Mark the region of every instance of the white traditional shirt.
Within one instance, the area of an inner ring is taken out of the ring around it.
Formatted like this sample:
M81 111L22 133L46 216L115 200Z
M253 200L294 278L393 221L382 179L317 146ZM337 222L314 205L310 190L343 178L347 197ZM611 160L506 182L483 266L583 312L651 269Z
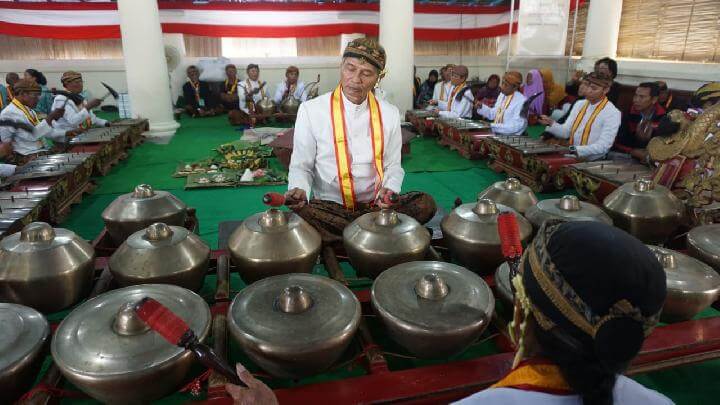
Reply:
M506 96L504 93L500 93L493 107L489 107L483 104L476 111L487 119L492 121L491 128L494 134L504 136L522 135L525 131L527 127L527 118L522 116L522 111L526 98L522 93L515 91L512 96Z
M557 405L583 405L582 398L578 395L558 395L540 392L523 390L511 388L491 388L479 392L454 403L458 405L514 405L518 404ZM631 379L624 376L618 376L613 391L613 403L620 405L672 405L673 401L661 394L645 387Z
M303 102L307 100L307 94L303 94L305 89L305 85L303 81L298 81L294 90L293 95L298 101ZM287 88L287 84L286 80L281 81L283 82L278 83L275 93L274 98L275 103L279 105L283 100L283 96Z
M238 89L239 105L240 109L246 113L250 113L245 99L247 94L253 90L259 88L261 83L262 82L250 80L249 78L245 80L238 83ZM263 99L266 94L266 87L263 87L260 91L253 95L253 102L256 103Z
M575 103L567 119L564 124L555 123L545 129L558 138L568 139L572 138L572 143L576 148L578 156L588 160L597 160L603 158L608 152L613 144L621 123L621 112L609 101L599 113L592 124L586 146L581 144L583 132L586 124L591 118L593 113L602 101L600 101L594 105L590 104L575 131L573 135L570 133L576 118L585 105L590 102L586 100L582 100Z
M48 151L49 149L43 138L49 138L55 141L63 141L65 138L65 131L60 129L54 129L46 120L42 120L36 125L26 116L24 112L13 103L11 103L0 112L0 120L7 120L24 123L35 127L34 131L30 132L26 130L4 126L0 127L0 140L4 143L12 143L13 152L23 155L27 155L35 153ZM37 116L33 109L27 108L32 117L37 121Z
M335 144L330 107L332 93L327 93L300 105L295 125L293 151L289 171L288 189L299 188L304 190L309 198L311 191L316 199L343 203L338 178L338 170L335 152ZM370 114L367 99L360 105L354 104L343 95L343 101L347 140L355 193L358 202L370 202L374 199L377 180L369 122ZM384 153L383 158L384 178L379 187L385 187L397 193L400 192L404 174L401 164L401 151L402 143L399 111L395 106L379 98L378 104L382 118L384 139Z
M474 102L474 97L472 91L467 87L464 89L459 90L459 92L464 92L464 94L460 100L454 99L451 104L447 101L445 110L440 109L439 114L441 117L456 118L472 118L472 113ZM448 111L448 107L450 107Z
M86 99L84 99L81 106L77 106L72 100L68 100L66 96L62 95L56 95L50 111L60 108L65 108L65 113L61 118L53 122L53 127L64 131L68 131L76 129L82 125L88 128L94 126L105 126L107 121L98 117L90 110L86 108Z
M435 85L432 99L438 101L447 102L451 93L454 88L454 86L451 81L443 82L445 81L438 81ZM446 110L446 108L441 108L441 110ZM444 91L442 90L444 86Z

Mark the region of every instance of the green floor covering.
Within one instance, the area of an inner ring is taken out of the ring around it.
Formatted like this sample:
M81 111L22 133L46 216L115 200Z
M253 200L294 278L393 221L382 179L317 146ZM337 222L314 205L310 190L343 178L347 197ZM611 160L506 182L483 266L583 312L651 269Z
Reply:
M238 220L262 210L261 196L268 191L283 191L286 186L268 186L221 189L183 190L185 179L171 177L179 162L197 160L212 155L211 149L222 143L237 140L242 133L227 124L226 117L200 119L182 119L179 131L168 146L146 143L131 151L129 158L118 165L107 176L97 179L98 188L90 195L84 197L82 203L74 207L69 217L62 225L89 240L95 238L102 229L103 225L100 215L103 209L120 194L129 192L136 184L147 183L157 188L170 191L189 206L196 208L200 224L200 235L212 248L216 248L218 223L227 220ZM412 154L402 162L406 172L402 191L420 190L431 194L440 206L450 210L457 196L466 202L474 200L478 192L504 177L487 168L483 161L469 161L450 151L437 145L433 139L416 138L411 143ZM635 378L645 385L664 393L679 404L715 403L720 394L720 385L715 382L720 376L720 361L710 361L705 363L642 375ZM170 402L181 402L190 398L185 395L175 395ZM563 193L542 194L540 198L556 198ZM716 311L710 310L702 315L717 315ZM531 132L535 136L540 131L536 126Z

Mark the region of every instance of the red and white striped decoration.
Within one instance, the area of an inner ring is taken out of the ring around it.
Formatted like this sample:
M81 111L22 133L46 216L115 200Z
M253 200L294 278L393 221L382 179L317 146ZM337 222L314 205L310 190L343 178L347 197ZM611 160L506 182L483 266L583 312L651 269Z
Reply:
M165 33L178 33L217 37L251 37L260 38L315 37L355 33L378 36L379 4L249 3L221 3L199 4L159 1L161 24ZM0 34L41 38L66 39L103 39L120 37L119 16L116 3L68 3L46 2L32 3L0 1ZM510 16L510 7L466 6L415 5L415 39L444 41L493 37L507 35ZM512 31L517 30L517 17Z

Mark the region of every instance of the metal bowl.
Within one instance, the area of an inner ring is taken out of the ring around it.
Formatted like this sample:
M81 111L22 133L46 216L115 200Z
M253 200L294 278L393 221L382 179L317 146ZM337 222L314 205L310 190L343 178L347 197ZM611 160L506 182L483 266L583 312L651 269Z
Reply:
M492 292L485 282L476 274L462 267L450 263L428 261L404 263L393 267L380 274L373 284L371 291L371 297L373 308L382 321L391 338L414 355L421 358L445 358L461 352L478 339L489 323L494 309L494 300Z
M696 259L680 253L659 247L649 245L648 247L656 254L666 273L667 281L667 296L660 319L665 322L675 322L689 320L715 302L720 295L720 276L709 266Z
M539 229L544 222L549 219L561 219L567 221L593 221L602 222L609 225L613 224L612 219L600 208L592 204L580 201L576 196L567 195L557 199L549 199L541 201L526 211L525 216L532 224L535 229Z
M269 277L254 283L237 294L228 310L228 327L232 336L255 363L274 376L282 378L300 378L320 373L337 361L351 341L359 325L361 313L360 303L349 289L336 281L322 276L298 273Z
M361 275L373 278L388 268L401 263L424 259L429 246L431 238L429 232L418 222L414 218L387 208L379 211L367 213L355 220L344 229L343 236L344 245L350 261L355 270Z
M490 186L478 195L478 199L488 198L498 204L507 206L523 214L531 207L537 204L538 200L531 188L521 183L517 178L510 177L504 181L499 181Z
M720 272L720 224L709 224L694 228L687 234L687 244L689 255L698 259L714 268L718 272Z

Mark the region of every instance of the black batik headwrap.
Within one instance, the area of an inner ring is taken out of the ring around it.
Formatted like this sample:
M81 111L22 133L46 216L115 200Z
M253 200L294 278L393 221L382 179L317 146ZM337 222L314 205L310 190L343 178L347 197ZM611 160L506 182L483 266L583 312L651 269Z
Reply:
M597 222L574 222L548 221L541 229L523 258L522 281L533 315L542 329L554 332L581 346L581 350L592 352L606 364L615 365L628 362L637 354L645 338L657 324L666 294L666 277L662 266L652 252L639 240L619 229Z

